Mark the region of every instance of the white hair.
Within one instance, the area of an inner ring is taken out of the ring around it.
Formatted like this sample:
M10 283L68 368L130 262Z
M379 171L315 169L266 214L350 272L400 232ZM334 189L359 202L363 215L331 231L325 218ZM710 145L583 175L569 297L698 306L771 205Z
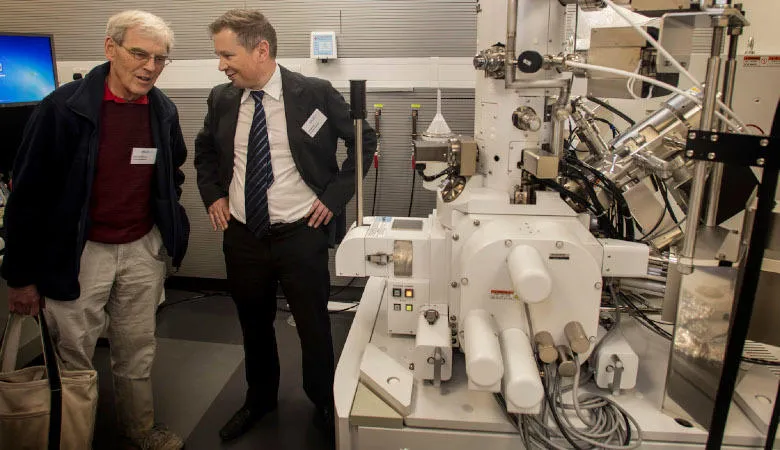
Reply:
M159 17L148 12L137 10L127 10L114 15L108 21L106 28L106 35L111 38L120 45L122 46L126 31L137 26L141 32L156 39L160 39L164 44L169 53L173 47L174 39L174 33L168 24Z

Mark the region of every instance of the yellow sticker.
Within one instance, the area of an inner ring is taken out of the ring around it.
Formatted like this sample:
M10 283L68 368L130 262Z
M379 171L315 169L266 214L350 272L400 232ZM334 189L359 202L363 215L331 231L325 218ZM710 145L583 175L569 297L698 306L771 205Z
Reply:
M416 109L420 109L421 107L421 105L419 104L411 104L411 108Z
M374 108L383 108L384 105L382 104L374 104Z

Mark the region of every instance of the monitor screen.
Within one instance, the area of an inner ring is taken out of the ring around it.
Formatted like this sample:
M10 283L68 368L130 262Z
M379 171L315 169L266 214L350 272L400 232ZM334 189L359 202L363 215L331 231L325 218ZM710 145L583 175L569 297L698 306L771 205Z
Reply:
M0 32L0 106L6 106L32 104L39 102L56 88L56 67L52 35L29 35L4 33Z

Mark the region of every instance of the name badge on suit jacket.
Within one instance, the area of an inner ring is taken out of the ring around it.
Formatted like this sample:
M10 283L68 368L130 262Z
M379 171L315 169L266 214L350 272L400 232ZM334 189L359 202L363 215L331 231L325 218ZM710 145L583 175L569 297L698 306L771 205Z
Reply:
M313 138L321 128L327 120L327 118L319 109L315 109L314 111L308 119L302 126L303 131Z

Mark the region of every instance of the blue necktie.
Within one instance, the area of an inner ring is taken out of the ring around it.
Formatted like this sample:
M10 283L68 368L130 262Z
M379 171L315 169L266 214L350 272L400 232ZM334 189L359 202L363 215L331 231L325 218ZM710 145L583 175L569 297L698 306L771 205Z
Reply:
M265 113L262 103L264 91L252 91L251 94L255 101L255 109L249 135L247 150L247 161L245 179L245 198L246 224L253 233L259 238L266 233L270 225L270 219L268 208L267 190L274 181Z

